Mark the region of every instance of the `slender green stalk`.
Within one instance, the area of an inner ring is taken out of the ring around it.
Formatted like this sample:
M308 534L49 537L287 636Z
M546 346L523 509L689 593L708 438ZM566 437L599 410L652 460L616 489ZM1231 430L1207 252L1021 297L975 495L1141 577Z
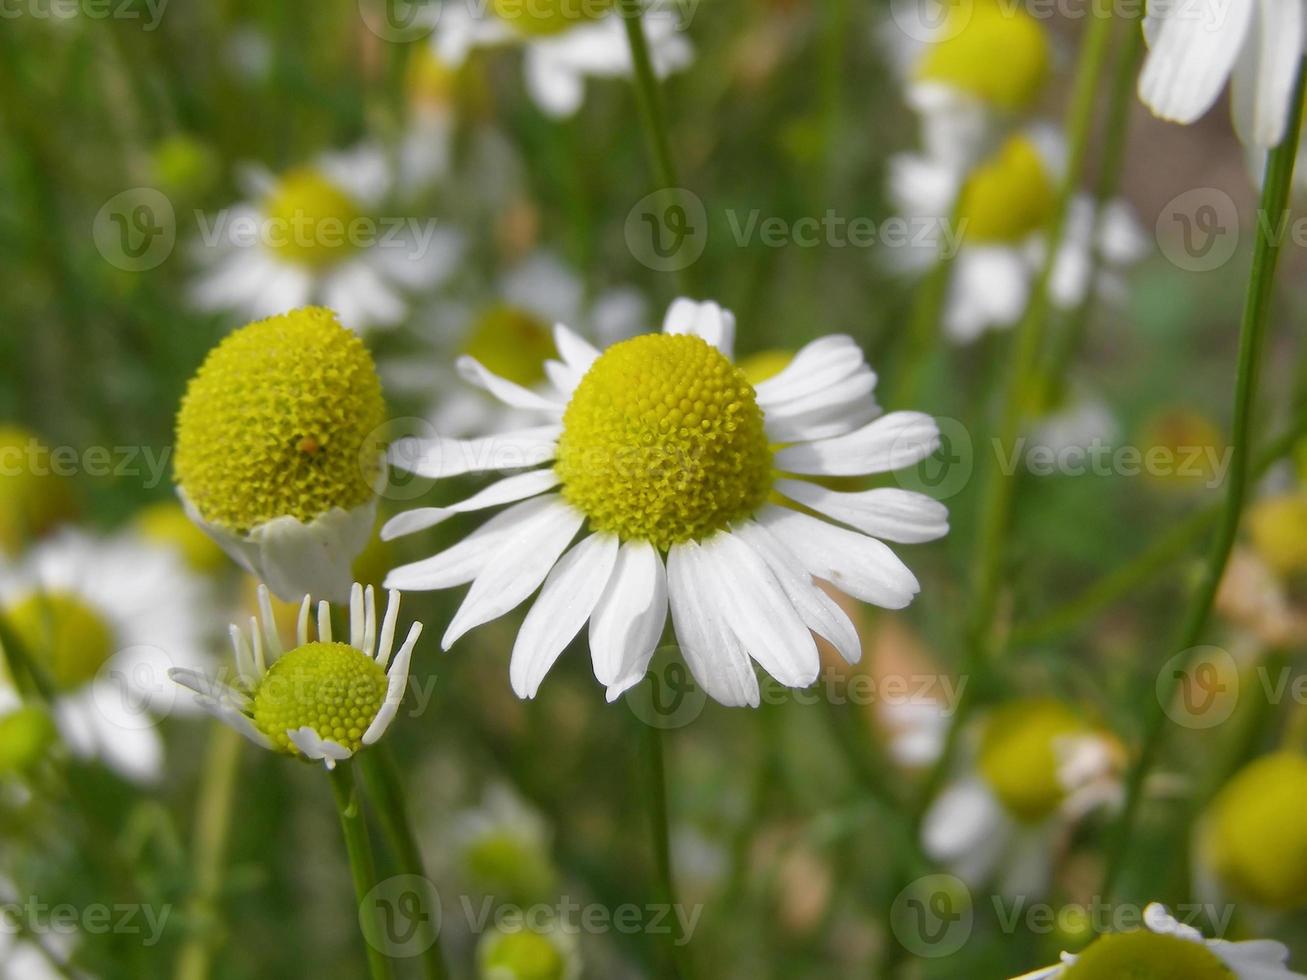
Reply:
M642 726L644 743L644 764L642 768L646 785L649 824L659 899L670 911L669 954L673 965L671 974L683 980L689 980L693 976L688 955L688 939L681 926L682 920L672 866L663 738L664 732L655 726L646 724Z
M372 849L362 808L350 761L344 759L329 774L344 837L357 901L362 915L370 893L378 883ZM365 930L364 940L371 980L393 980L394 975L390 961L374 944L383 934L379 905L371 910L371 929Z
M1261 358L1291 184L1301 128L1305 69L1300 68L1285 138L1268 156L1258 216L1257 236L1241 328L1234 400L1230 464L1225 501L1202 579L1186 613L1175 648L1186 661L1157 679L1149 676L1149 684L1157 683L1157 697L1149 700L1149 714L1141 751L1127 778L1124 805L1109 854L1103 894L1111 897L1124 866L1138 816L1145 782L1155 764L1167 727L1166 707L1186 670L1189 654L1202 636L1238 531L1249 479L1251 431Z
M195 887L189 903L188 919L192 921L188 937L178 957L175 973L176 980L206 980L210 973L213 955L220 942L217 908L222 887L242 738L235 730L222 723L214 723L211 730L210 743L197 802L194 845Z
M406 796L398 768L392 754L383 742L358 756L361 775L368 795L371 800L387 844L404 874L426 878L424 860L410 821ZM434 916L428 916L418 924L420 942L425 948L422 955L423 975L430 980L445 980L449 976L440 944L439 933L434 927Z

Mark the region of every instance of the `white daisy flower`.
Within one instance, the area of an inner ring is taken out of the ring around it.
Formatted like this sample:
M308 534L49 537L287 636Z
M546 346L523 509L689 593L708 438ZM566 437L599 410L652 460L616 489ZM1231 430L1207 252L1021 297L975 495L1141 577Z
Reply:
M955 342L971 342L987 330L1009 328L1022 317L1047 252L1045 229L1055 206L1056 188L1064 170L1065 148L1060 132L1042 125L1010 137L997 152L968 173L944 159L907 153L891 159L889 192L899 212L913 221L931 221L944 236L892 252L887 261L907 272L924 272L939 260L940 245L954 253L943 321L945 331ZM1146 240L1130 208L1121 202L1112 202L1097 216L1091 195L1079 194L1073 199L1049 286L1050 298L1059 309L1077 307L1092 286L1109 300L1125 296L1121 270L1146 254ZM1102 260L1096 280L1093 276L1095 251Z
M557 883L557 874L550 858L551 832L544 818L528 805L508 786L496 783L487 789L479 806L454 814L452 832L459 866L456 873L476 888L503 901L528 905L551 898Z
M881 415L872 393L877 379L851 337L829 336L803 347L784 371L754 387L732 362L735 316L713 303L679 299L670 307L661 333L641 335L600 351L562 325L554 329L561 360L548 363L549 387L538 393L494 375L472 357L458 362L463 377L539 420L534 427L473 440L438 439L396 447L407 468L430 479L505 469L526 469L453 506L417 509L393 518L382 531L389 538L430 528L456 514L511 504L457 546L390 573L388 585L417 591L473 584L442 640L447 649L470 629L506 614L543 586L518 635L509 671L518 696L532 698L554 661L587 621L595 673L611 701L643 678L669 614L695 680L713 697L727 705L759 704L759 688L751 658L786 686L807 687L819 674L818 650L810 630L827 639L851 663L861 656L854 624L814 580L823 579L855 598L887 608L905 608L920 589L915 577L881 539L905 543L933 540L947 533L947 508L931 498L892 486L845 494L814 482L824 477L885 474L916 463L936 450L940 436L933 418L913 411ZM567 548L586 523L590 530L579 545Z
M1229 81L1233 120L1238 137L1247 144L1268 148L1281 143L1288 120L1296 75L1304 50L1304 5L1302 0L1216 0L1200 4L1175 0L1149 0L1142 28L1150 50L1140 75L1138 87L1141 100L1163 119L1184 124L1197 122L1213 105Z
M1120 749L1115 741L1090 725L1068 706L1049 700L1011 702L998 710L987 720L982 738L967 771L945 787L932 804L923 821L922 838L924 851L974 888L984 886L1001 870L998 886L1002 894L1034 896L1047 892L1055 849L1068 828L1092 810L1115 803L1120 795Z
M189 384L178 413L174 465L178 495L189 516L238 563L267 584L278 597L290 602L310 591L341 602L349 594L354 561L372 537L376 515L378 482L384 474L384 448L377 437L387 418L380 381L367 348L326 309L307 308L254 323L232 333L213 349Z
M623 17L609 0L452 0L440 6L432 43L439 61L455 68L463 63L474 48L520 46L524 49L524 72L528 92L540 108L551 116L566 117L575 114L582 106L586 78L630 77L634 72ZM693 59L693 49L677 21L675 9L653 9L642 15L654 70L660 78L687 67Z
M350 635L348 643L333 640L330 606L325 600L317 605L316 640L310 641L311 596L305 595L299 611L295 648L284 651L266 586L259 589L260 616L251 617L248 636L236 624L230 627L237 677L234 686L195 670L179 669L169 672L173 680L196 693L197 704L262 748L312 761L322 761L329 770L381 738L392 723L405 694L412 654L423 627L416 621L392 661L400 601L399 592L390 591L383 620L378 622L374 590L354 583L350 598Z
M494 926L482 936L477 949L478 980L577 980L581 975L582 962L573 927L554 920L544 927L512 928Z
M1289 950L1281 943L1269 939L1235 942L1205 939L1198 930L1177 920L1161 904L1153 903L1144 909L1144 929L1102 935L1079 954L1063 953L1059 964L1027 973L1015 980L1113 980L1127 976L1163 976L1184 977L1188 980L1303 980L1307 976L1288 969Z
M249 199L224 210L205 223L195 254L203 268L190 289L191 299L198 308L210 311L231 310L248 319L268 317L311 304L322 304L336 311L345 325L355 330L399 325L409 312L408 292L436 289L455 272L462 247L461 236L432 222L378 213L396 189L389 162L380 147L365 145L346 152L325 155L311 165L297 167L277 176L258 166L243 167L238 177Z
M33 549L20 565L0 570L0 612L55 691L53 714L60 734L72 752L82 759L98 758L125 777L144 784L155 780L162 771L163 745L154 723L157 716L187 709L162 682L169 666L200 667L206 664L206 624L212 622L213 606L206 582L191 571L171 549L152 545L131 534L101 539L71 528Z

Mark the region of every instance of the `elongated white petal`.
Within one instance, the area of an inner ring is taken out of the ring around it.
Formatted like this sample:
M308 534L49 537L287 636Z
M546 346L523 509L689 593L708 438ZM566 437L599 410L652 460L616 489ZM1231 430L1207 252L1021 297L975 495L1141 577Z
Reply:
M536 496L558 485L560 478L552 467L517 474L501 480L460 502L444 507L420 508L399 514L384 525L381 534L383 540L389 540L436 526L454 515L503 505Z
M376 657L377 662L384 670L388 666L392 651L395 632L401 600L401 592L392 589L388 591L386 609L384 615Z
M273 615L269 588L261 583L258 589L258 602L262 623L261 623L265 649L269 661L273 661L283 653L283 648L277 628L277 622Z
M1161 118L1180 123L1193 123L1212 106L1228 79L1248 32L1254 5L1250 0L1218 0L1209 4L1172 3L1152 27L1155 37L1139 79L1139 98Z
M376 659L377 619L375 589L371 584L364 589L364 621L363 642L360 648L371 658Z
M550 571L539 596L526 616L515 642L510 663L510 680L515 693L521 698L534 698L545 676L563 650L580 631L593 611L608 583L618 554L618 538L610 534L593 534L571 549Z
M765 410L783 403L810 396L846 379L866 365L861 349L852 338L846 335L829 335L810 342L798 351L783 370L755 386L758 402Z
M778 537L812 574L829 582L851 596L888 609L903 608L910 604L920 588L914 575L884 543L860 533L840 528L813 517L769 504L757 516L757 521Z
M297 628L296 632L297 646L305 646L309 641L309 624L312 606L312 597L306 594L301 602L297 620Z
M722 532L703 542L700 552L708 573L716 579L718 595L724 599L721 611L729 627L752 657L776 680L789 687L805 688L815 681L820 667L816 644L771 570L756 552L731 532Z
M350 634L349 644L356 649L363 650L364 616L364 601L363 588L360 583L355 582L352 587L350 597L350 614L349 618Z
M530 498L501 512L453 546L428 558L391 570L385 581L386 588L407 591L426 591L451 587L473 581L500 545L560 500L557 495Z
M692 541L673 545L669 552L667 567L669 602L676 636L693 676L711 697L727 706L758 706L759 690L757 679L745 649L720 616L712 577L704 567L698 544Z
M589 639L595 676L606 688L607 699L611 702L643 678L664 630L668 611L667 575L658 551L648 542L631 541L622 545L606 588L590 618Z
M229 634L233 649L238 676L248 686L252 687L256 685L262 676L255 665L253 654L248 641L238 626L233 624L229 626Z
M555 324L553 333L555 344L562 359L568 366L580 375L584 375L601 354L596 348L564 324Z
M488 557L442 639L442 648L447 649L469 630L497 618L517 606L538 588L584 522L584 515L555 496L549 502L537 515L522 524Z
M464 355L455 363L459 374L470 383L482 388L509 406L518 409L541 412L561 418L565 404L552 400L501 377L490 371L474 358Z
M331 740L321 738L315 730L307 726L294 730L288 730L287 735L292 744L308 759L316 761L323 761L328 769L334 768L336 762L348 759L352 753L346 748Z
M438 437L430 439L410 438L398 440L392 445L388 456L390 463L400 469L431 479L441 479L476 472L504 471L531 468L553 459L562 428L559 424L512 431L477 439L457 439Z
M363 745L373 745L386 731L396 715L405 695L408 683L412 654L422 633L422 624L415 622L396 656L393 664L388 671L388 687L386 696L380 709L361 739Z
M318 603L317 615L318 635L319 642L328 643L332 642L333 636L330 612L330 606L327 601L323 600Z
M931 455L939 446L939 427L930 416L916 412L893 412L847 435L788 446L775 455L775 469L785 472L808 475L864 475L897 470L914 464Z
M754 549L768 565L806 626L831 644L846 662L853 664L861 659L861 640L856 628L848 616L831 597L817 585L795 556L773 535L763 527L749 521L736 530L737 535Z
M771 442L793 442L843 435L869 422L879 414L879 408L872 395L876 382L875 375L869 370L861 370L823 389L793 400L780 403L764 410L766 432Z
M735 315L712 301L698 302L681 296L671 304L664 320L663 332L669 334L685 334L699 337L716 348L729 358L733 356L735 332Z
M1280 144L1285 131L1297 68L1303 53L1304 15L1302 0L1256 0L1254 23L1235 67L1232 79L1232 104L1234 125L1241 140L1247 144L1268 148Z
M947 534L949 527L947 506L923 494L896 488L879 488L853 493L836 492L816 484L803 481L782 479L776 482L775 489L789 499L874 537L901 543L918 543L935 540Z

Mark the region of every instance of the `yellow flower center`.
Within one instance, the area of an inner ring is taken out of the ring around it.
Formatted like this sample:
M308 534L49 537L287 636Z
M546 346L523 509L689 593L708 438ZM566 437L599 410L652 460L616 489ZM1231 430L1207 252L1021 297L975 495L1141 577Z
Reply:
M547 937L528 930L505 932L497 936L482 959L480 975L484 980L561 980L565 973L565 963L561 952Z
M382 446L373 455L370 441L385 419L385 407L375 366L365 346L326 309L307 308L248 325L230 335L213 350L190 383L178 414L175 459L175 477L204 520L240 535L275 518L288 515L307 522L336 507L349 510L370 501L382 463Z
M1064 801L1065 789L1059 777L1059 760L1055 745L1062 737L1087 734L1090 728L1070 708L1056 701L1035 700L1011 703L996 710L988 721L981 745L977 766L995 794L1008 810L1021 821L1036 822L1051 814Z
M1032 141L1024 136L1013 136L991 158L976 167L962 187L959 208L960 231L968 241L983 243L1010 243L1019 241L1044 227L1055 206L1055 191L1042 156Z
M333 741L355 753L362 747L362 737L383 705L388 685L386 673L373 659L349 644L313 642L288 652L271 666L254 693L253 719L256 727L272 741L277 749L291 755L299 754L286 733L308 726L322 738Z
M506 831L486 834L472 842L463 855L463 863L470 878L487 893L495 895L502 901L513 901L528 904L545 899L554 885L555 875L546 858L535 844Z
M1202 944L1173 936L1140 931L1104 935L1088 946L1065 972L1064 980L1232 980L1234 975L1219 958Z
M265 242L279 257L288 262L317 267L336 263L353 249L356 230L350 227L363 216L360 207L347 192L314 168L302 167L287 171L264 200Z
M491 7L494 13L520 33L529 36L544 36L559 33L584 22L596 20L608 13L613 8L613 0L491 0Z
M56 738L56 731L49 715L41 708L24 706L19 708L0 718L0 773L20 773L28 770L43 757Z
M50 449L42 443L34 433L20 427L0 425L0 554L16 555L27 542L41 535L72 515L73 507L66 478L56 475Z
M1203 824L1202 851L1218 876L1236 893L1263 906L1286 909L1307 903L1307 819L1307 758L1290 752L1279 752L1259 758L1240 771L1217 795Z
M1249 529L1254 546L1261 557L1279 574L1288 575L1307 570L1307 494L1296 492L1260 501L1251 510L1248 516Z
M114 632L99 612L70 592L35 593L9 609L6 614L9 625L24 648L48 673L51 679L60 690L73 690L94 679L98 671L114 652Z
M227 566L227 557L220 547L190 520L181 506L171 501L164 501L144 507L136 516L135 524L142 536L151 542L176 549L191 569L204 574L216 573Z
M754 353L738 361L738 366L751 385L757 385L781 373L793 361L794 353L787 350L773 349Z
M430 45L417 45L408 64L406 82L409 97L414 104L437 107L444 106L452 100L457 72L438 58Z
M488 309L475 321L463 346L463 353L474 357L494 373L527 387L533 387L545 378L544 362L556 354L548 326L537 317L514 306L499 304Z
M771 484L771 453L754 391L742 372L715 348L698 337L648 334L612 346L596 360L577 388L565 412L556 465L564 498L587 515L593 529L617 534L622 540L647 540L663 550L678 542L705 537L754 512L766 500Z
M1050 71L1050 47L1048 37L1040 23L1019 6L1010 7L994 0L975 0L974 3L954 2L947 13L940 40L926 49L916 67L916 76L921 80L942 83L968 93L1004 111L1018 111L1029 107L1039 97Z

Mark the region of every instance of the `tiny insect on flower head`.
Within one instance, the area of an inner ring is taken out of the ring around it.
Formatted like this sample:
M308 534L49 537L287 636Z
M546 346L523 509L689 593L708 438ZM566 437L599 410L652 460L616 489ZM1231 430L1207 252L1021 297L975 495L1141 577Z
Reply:
M262 585L259 591L260 615L251 618L248 636L233 624L230 631L235 656L237 683L231 686L193 670L179 669L169 672L173 680L194 692L199 705L261 747L299 758L323 762L329 769L380 739L394 719L405 694L412 654L423 627L415 622L392 661L400 601L399 592L390 592L383 621L378 623L374 589L355 583L351 591L349 643L333 639L329 604L324 600L317 606L316 639L310 639L312 597L305 594L298 613L295 648L284 651L276 625L270 592Z
M328 309L307 308L251 324L229 335L213 350L190 383L178 413L175 471L179 495L190 516L241 565L265 581L278 596L288 600L312 591L342 601L352 579L349 566L366 545L375 521L376 481L383 468L383 447L371 441L386 417L381 385L372 358L358 337L343 327Z
M1198 930L1177 920L1162 905L1154 903L1144 908L1144 929L1102 935L1078 954L1062 953L1062 963L1025 974L1014 980L1124 980L1137 977L1152 980L1303 980L1304 975L1288 969L1289 950L1282 944L1269 940L1235 942L1205 939Z
M51 467L50 450L36 434L22 427L0 424L0 556L15 556L29 543L45 534L73 515L74 507L67 480Z
M508 477L462 503L401 513L382 529L389 538L430 528L459 513L512 504L455 548L390 573L389 586L432 590L473 582L443 639L446 648L469 630L509 612L541 588L514 647L509 674L518 696L533 697L556 658L587 622L596 676L613 700L643 678L669 615L692 672L707 693L726 704L758 704L759 690L751 659L788 686L807 686L820 670L814 633L828 640L849 663L860 657L860 640L849 618L815 582L822 578L854 597L892 609L909 605L919 588L915 577L882 541L930 541L947 533L947 509L927 496L889 486L849 493L830 489L829 478L886 474L921 461L938 447L938 429L931 418L911 411L882 415L872 395L876 379L852 338L837 335L816 340L797 352L782 370L755 386L732 360L735 316L713 303L680 299L669 310L662 333L640 335L600 351L561 324L554 329L560 359L545 366L549 383L529 391L466 357L458 365L465 378L521 412L540 417L542 425L485 439L409 441L395 450L396 464L432 478L550 464ZM586 523L587 537L568 551L568 545Z
M1049 38L1042 25L1021 6L1012 7L993 0L975 0L977 2L950 4L939 30L939 39L924 49L916 66L915 76L918 81L946 86L996 109L1008 112L1018 112L1030 108L1042 94L1049 75L1051 58Z
M1307 904L1307 823L1300 816L1307 811L1307 757L1283 750L1257 759L1236 774L1216 796L1199 826L1198 860L1221 888L1238 897L1268 908L1289 909Z

